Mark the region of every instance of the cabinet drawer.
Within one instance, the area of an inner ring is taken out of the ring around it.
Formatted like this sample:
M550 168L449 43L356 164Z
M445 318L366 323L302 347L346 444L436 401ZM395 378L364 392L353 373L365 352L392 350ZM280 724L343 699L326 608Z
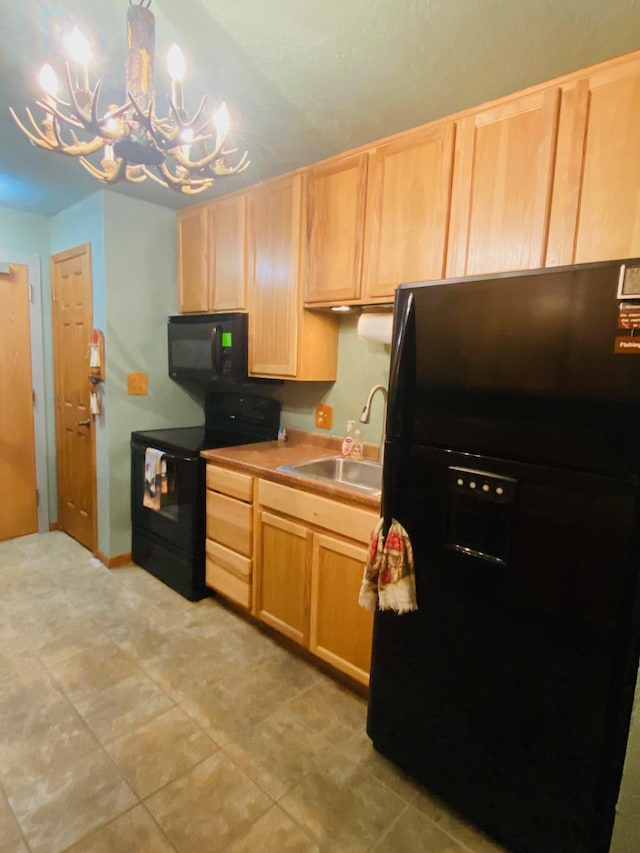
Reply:
M250 582L252 570L252 562L251 560L223 546L216 542L206 539L206 551L207 561L213 563L227 572L236 576L240 579L246 582Z
M253 477L239 472L229 470L209 463L206 470L206 484L207 488L240 500L251 502L253 497Z
M207 489L206 500L206 533L208 538L216 541L247 557L251 557L253 528L252 519L252 506L242 502Z
M265 480L258 480L258 501L262 506L327 529L354 540L367 544L378 517L378 512L349 505L333 500Z
M206 586L220 593L231 600L248 609L250 608L251 598L251 584L240 579L212 561L207 554L206 562L205 577Z

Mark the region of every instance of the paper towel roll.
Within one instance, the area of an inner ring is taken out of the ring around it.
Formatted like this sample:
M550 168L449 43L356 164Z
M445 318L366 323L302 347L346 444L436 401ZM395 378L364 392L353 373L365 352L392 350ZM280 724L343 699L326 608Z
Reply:
M386 344L390 344L392 337L393 313L370 312L361 314L358 320L357 329L357 333L360 338L367 341Z

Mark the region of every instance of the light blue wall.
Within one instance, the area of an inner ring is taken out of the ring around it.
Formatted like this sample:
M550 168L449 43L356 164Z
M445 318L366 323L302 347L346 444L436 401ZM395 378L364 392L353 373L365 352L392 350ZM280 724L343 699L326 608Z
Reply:
M101 549L111 557L131 551L130 502L130 435L133 430L203 424L202 401L190 395L168 377L166 330L167 315L177 312L176 212L114 193L104 193L106 310L107 398L109 503L109 540L101 539ZM148 396L131 396L127 395L127 375L131 371L148 373Z
M49 230L50 220L47 218L2 208L0 208L0 249L38 257L40 262L42 322L42 330L32 330L32 334L42 334L43 339L45 396L46 454L49 518L54 521L57 517L55 439L55 421L53 405L53 381L51 327L51 295L49 269Z
M272 392L282 403L281 423L286 427L327 435L344 436L347 419L356 421L355 427L361 430L363 441L379 444L383 426L383 401L379 394L373 402L369 425L360 424L358 420L370 390L376 383L388 387L390 358L390 346L361 340L357 334L357 316L346 315L340 318L338 371L336 383L307 382L303 383L287 382ZM333 406L333 425L329 431L317 429L315 425L315 407L319 402Z
M45 269L48 265L49 243L49 222L48 218L6 209L0 207L0 245L26 254L38 254L43 260L41 272L44 278ZM46 274L48 280L48 268Z
M201 401L191 396L168 378L166 355L166 317L177 310L175 215L173 211L117 194L101 191L50 219L50 250L53 254L86 242L92 243L93 325L105 334L105 381L100 387L102 413L94 422L96 434L98 549L111 559L131 550L130 503L130 434L133 429L156 428L202 423L203 417ZM129 397L125 388L129 372L146 372L149 377L149 395ZM55 448L55 432L50 446Z

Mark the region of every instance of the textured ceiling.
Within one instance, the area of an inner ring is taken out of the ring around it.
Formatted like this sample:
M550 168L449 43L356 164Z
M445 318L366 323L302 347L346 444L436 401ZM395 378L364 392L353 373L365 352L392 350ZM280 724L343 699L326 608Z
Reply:
M640 48L640 0L381 0L154 0L151 7L156 17L156 87L158 111L163 111L169 83L164 58L171 42L179 42L187 57L186 104L194 108L205 93L212 105L226 99L234 119L235 143L250 150L251 165L244 175L218 181L210 196L251 184L353 147L593 63ZM19 3L0 0L0 205L50 216L103 187L72 159L40 151L30 145L8 116L9 104L20 110L37 95L37 71L45 60L61 70L61 35L76 23L92 39L96 58L91 71L103 79L106 105L124 100L124 80L126 0L55 0ZM206 196L186 197L147 185L120 185L116 190L176 209Z

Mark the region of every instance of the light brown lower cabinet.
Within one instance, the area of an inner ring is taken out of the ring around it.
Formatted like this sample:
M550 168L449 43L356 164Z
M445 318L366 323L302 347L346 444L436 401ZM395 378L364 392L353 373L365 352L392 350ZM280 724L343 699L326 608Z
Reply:
M305 647L308 642L309 599L308 567L310 555L311 533L304 525L260 511L257 515L258 533L258 563L261 568L257 575L256 615L263 621Z
M368 685L373 615L358 606L358 594L367 553L368 538L377 518L376 511L259 479L257 492L254 614L264 622L311 651L315 655L362 684Z
M314 533L312 544L311 593L310 612L310 651L363 684L368 684L369 679L373 615L358 605L358 597L364 566L367 556L367 547L359 544L352 544L328 535Z

